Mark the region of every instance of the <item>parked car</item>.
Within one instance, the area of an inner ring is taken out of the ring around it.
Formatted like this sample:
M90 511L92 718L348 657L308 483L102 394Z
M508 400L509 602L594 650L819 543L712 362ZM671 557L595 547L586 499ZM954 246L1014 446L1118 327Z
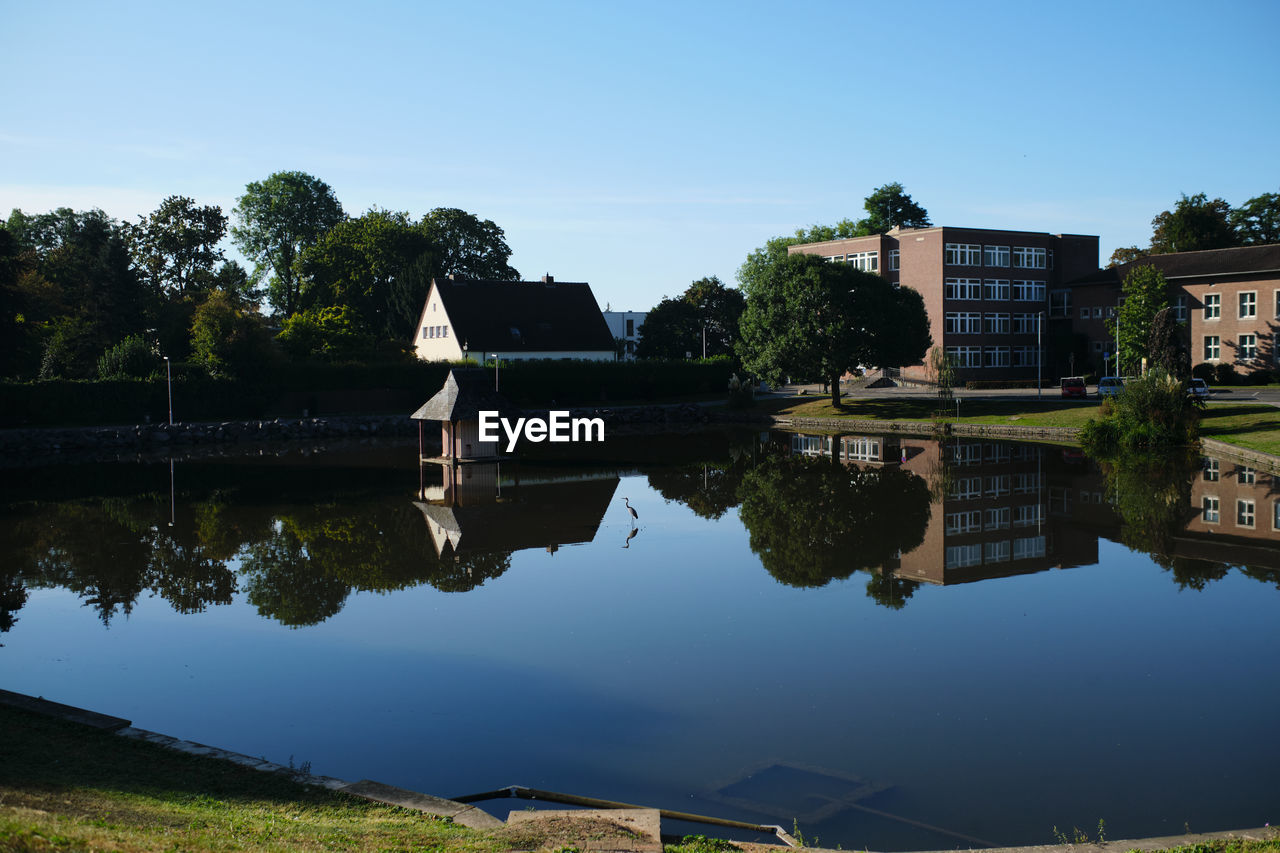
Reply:
M1195 398L1205 400L1210 396L1211 390L1205 380L1192 378L1188 387L1188 394Z
M1097 393L1099 397L1110 397L1119 395L1123 391L1124 383L1123 378L1114 376L1104 376L1099 381Z
M1061 396L1065 398L1083 398L1087 397L1087 390L1084 377L1064 377L1061 382Z

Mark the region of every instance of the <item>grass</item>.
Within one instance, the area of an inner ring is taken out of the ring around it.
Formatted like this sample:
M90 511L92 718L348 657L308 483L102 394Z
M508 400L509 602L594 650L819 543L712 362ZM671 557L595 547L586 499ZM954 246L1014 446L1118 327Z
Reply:
M1214 438L1238 446L1275 455L1280 455L1280 409L1273 406L1250 404L1217 404L1210 406L1202 419L1200 430L1202 437Z
M1280 834L1274 834L1271 838L1257 841L1241 839L1218 839L1192 844L1177 846L1158 851L1151 851L1151 853L1277 853L1280 849Z

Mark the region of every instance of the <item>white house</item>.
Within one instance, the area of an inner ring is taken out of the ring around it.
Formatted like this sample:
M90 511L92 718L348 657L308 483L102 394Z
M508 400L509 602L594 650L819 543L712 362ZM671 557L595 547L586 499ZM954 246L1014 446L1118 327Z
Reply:
M615 344L588 283L557 282L549 275L536 282L474 280L451 276L441 279L433 279L416 328L414 346L417 356L424 360L459 360L469 355L480 361L495 357L505 360L558 359L614 360Z
M647 312L618 312L605 310L603 316L613 338L624 341L622 357L627 360L634 360L636 347L641 337L640 330L647 317Z

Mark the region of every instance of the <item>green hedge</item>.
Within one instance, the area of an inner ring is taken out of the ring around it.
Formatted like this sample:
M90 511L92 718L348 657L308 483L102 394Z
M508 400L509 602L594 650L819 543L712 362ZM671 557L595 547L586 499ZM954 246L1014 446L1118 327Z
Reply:
M181 421L209 421L268 417L287 394L382 390L424 402L442 386L450 366L442 363L412 362L383 364L308 364L279 366L248 379L212 379L188 365L173 366L174 414ZM617 402L657 401L690 395L726 393L733 365L726 359L703 362L679 361L591 362L577 361L504 362L499 371L499 388L514 404L530 406L565 405L606 405ZM168 399L164 375L145 380L53 380L38 382L0 382L0 427L105 424L133 424L168 420ZM320 414L359 414L363 412L320 409Z

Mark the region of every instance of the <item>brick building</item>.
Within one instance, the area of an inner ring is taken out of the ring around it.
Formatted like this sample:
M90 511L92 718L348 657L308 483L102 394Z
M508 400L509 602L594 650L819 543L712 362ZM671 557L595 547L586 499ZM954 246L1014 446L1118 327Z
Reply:
M1040 367L1047 382L1050 378L1049 362L1041 363L1041 353L1049 344L1049 318L1068 318L1072 293L1065 283L1098 271L1098 236L937 226L925 228L895 228L884 234L791 246L789 252L814 254L882 275L896 285L909 286L922 294L929 315L932 339L954 360L957 382L989 380L1035 380ZM923 364L902 368L906 378L930 379L929 369Z

